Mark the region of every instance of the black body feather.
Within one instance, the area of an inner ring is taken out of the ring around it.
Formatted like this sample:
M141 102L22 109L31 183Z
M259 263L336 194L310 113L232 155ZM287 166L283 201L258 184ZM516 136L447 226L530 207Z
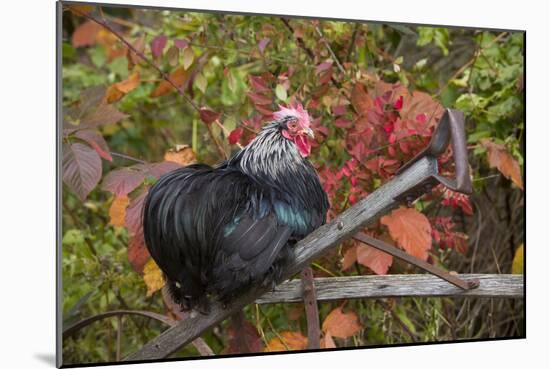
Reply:
M215 167L199 164L179 169L165 175L151 188L145 201L144 212L144 233L146 244L152 257L165 274L172 296L185 308L208 309L209 295L226 302L254 283L272 283L280 277L281 268L292 255L292 245L324 223L328 205L328 199L311 164L300 155L294 143L281 135L281 131L285 126L285 120L280 120L270 124L245 148L228 160Z

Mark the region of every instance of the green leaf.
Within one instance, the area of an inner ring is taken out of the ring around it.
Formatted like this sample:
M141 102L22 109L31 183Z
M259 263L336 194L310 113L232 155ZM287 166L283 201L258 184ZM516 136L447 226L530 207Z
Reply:
M193 63L195 56L195 55L191 47L188 47L184 49L183 54L183 65L185 70L187 70Z
M96 45L96 46L90 49L89 52L92 63L98 68L100 68L104 66L107 60L107 57L106 52L103 46L101 45Z
M275 89L275 93L278 99L282 101L286 101L287 97L287 92L283 86L279 84L278 84Z
M128 76L128 62L126 57L125 56L121 56L114 59L108 66L111 72L117 75L123 79L126 79Z
M195 78L194 83L197 88L204 94L206 90L207 86L207 80L202 73L199 73Z
M167 60L168 58L168 62L171 66L175 66L178 65L179 51L179 49L175 46L171 46L168 50L166 54Z
M462 95L457 99L455 104L456 108L462 111L467 114L471 114L475 110L484 108L487 103L487 99L483 97L473 93L468 93Z

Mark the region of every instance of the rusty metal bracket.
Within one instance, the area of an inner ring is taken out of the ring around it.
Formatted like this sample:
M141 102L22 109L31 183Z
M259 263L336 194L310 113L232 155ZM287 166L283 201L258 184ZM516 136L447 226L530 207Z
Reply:
M437 159L446 149L450 142L452 143L455 168L455 178L450 178L437 174L433 174L418 184L408 189L394 199L399 202L404 202L410 207L413 201L426 193L430 192L435 185L440 184L454 191L466 194L472 193L472 185L470 177L465 132L464 115L460 110L446 109L427 147L399 169L397 175L401 174L422 158L431 158L437 166ZM479 286L479 281L464 281L453 275L424 261L407 254L393 246L370 237L362 233L358 233L353 237L357 240L366 243L380 250L390 254L418 267L447 281L464 290L475 288Z
M461 111L447 108L432 136L429 145L412 159L401 167L396 174L402 173L416 162L425 157L437 158L444 152L450 142L452 143L455 168L455 178L450 178L437 174L431 176L421 183L415 186L410 188L395 198L396 201L410 203L422 195L428 192L439 183L454 191L466 194L472 193L472 185L469 170L464 123L464 115Z
M464 290L476 288L479 286L479 280L475 280L465 281L454 275L425 261L408 254L394 246L377 239L371 237L361 232L360 232L353 236L354 239L400 259L408 263L416 266Z

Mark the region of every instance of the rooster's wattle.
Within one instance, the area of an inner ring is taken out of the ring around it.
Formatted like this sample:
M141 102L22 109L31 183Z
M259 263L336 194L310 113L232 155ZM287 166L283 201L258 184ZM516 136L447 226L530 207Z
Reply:
M227 302L254 283L268 284L278 280L282 268L292 255L292 245L325 222L328 200L314 168L307 159L311 147L307 136L313 137L309 115L299 104L274 112L274 121L264 127L254 140L228 160L214 167L203 164L191 165L166 174L151 188L145 201L143 219L145 241L150 254L164 273L172 296L185 309L196 308L206 311L211 297Z

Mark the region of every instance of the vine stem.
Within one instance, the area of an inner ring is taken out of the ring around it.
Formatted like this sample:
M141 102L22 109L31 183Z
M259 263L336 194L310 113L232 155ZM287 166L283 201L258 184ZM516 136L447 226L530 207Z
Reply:
M143 164L147 164L147 162L143 160L137 158L124 154L116 152L110 151L111 156L120 158L138 163Z

